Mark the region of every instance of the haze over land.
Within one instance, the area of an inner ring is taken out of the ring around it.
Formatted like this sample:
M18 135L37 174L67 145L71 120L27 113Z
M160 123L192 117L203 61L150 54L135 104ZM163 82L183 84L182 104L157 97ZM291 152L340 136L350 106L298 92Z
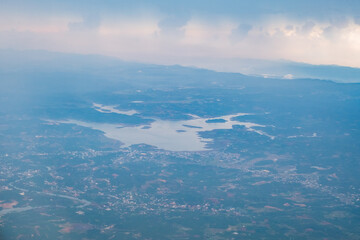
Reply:
M360 2L356 0L334 1L236 0L132 1L0 0L0 240L45 239L145 239L149 240L164 239L295 239L360 240L360 230Z
M5 51L0 57L0 161L0 193L1 237L7 239L27 239L33 235L40 239L113 239L157 239L236 238L259 239L303 238L356 239L360 236L358 209L360 196L359 168L360 122L359 83L337 83L330 81L307 79L276 79L210 71L205 69L130 63L107 57L34 51Z

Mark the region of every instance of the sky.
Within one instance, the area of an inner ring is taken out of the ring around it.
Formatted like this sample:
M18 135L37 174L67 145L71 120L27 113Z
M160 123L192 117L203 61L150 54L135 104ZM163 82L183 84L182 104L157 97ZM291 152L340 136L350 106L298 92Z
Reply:
M170 0L154 0L150 1L140 0L125 1L121 0L80 0L76 1L58 0L0 0L0 49L16 49L20 50L31 49L84 54L98 54L117 57L124 60L162 64L177 64L207 67L210 63L221 66L234 59L244 58L274 60L280 59L313 64L331 64L355 67L360 67L360 0L256 0L184 0L180 1Z

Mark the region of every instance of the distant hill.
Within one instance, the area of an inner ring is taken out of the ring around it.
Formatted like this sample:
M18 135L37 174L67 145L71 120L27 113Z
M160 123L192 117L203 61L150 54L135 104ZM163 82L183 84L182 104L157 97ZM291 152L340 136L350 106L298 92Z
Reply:
M218 71L235 72L239 72L245 74L273 78L308 78L332 80L338 82L349 83L360 82L360 68L356 68L333 65L314 65L305 63L295 62L284 60L271 60L249 59L221 59L223 60L213 59L204 59L204 66ZM220 60L221 64L219 64Z

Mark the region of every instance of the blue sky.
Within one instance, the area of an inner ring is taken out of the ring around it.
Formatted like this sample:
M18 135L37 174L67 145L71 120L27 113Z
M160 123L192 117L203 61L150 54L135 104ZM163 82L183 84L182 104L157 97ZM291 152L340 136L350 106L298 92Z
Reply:
M169 0L135 1L92 0L84 1L45 0L39 1L0 0L0 49L40 49L63 52L99 54L119 57L125 60L170 64L180 64L206 67L210 58L219 66L230 59L238 58L273 59L283 59L314 64L334 64L347 66L360 67L360 1L350 0L311 0L294 1L274 0L260 0L256 1L244 0L191 0L173 1Z

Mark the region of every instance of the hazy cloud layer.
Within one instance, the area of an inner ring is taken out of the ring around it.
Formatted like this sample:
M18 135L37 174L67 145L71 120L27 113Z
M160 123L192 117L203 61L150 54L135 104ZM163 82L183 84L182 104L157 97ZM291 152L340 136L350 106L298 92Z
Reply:
M177 63L207 67L204 59L217 59L221 65L221 59L242 58L285 59L320 64L335 64L360 67L360 2L351 0L337 1L332 0L304 1L289 1L279 0L273 1L261 0L256 2L247 0L209 1L202 0L194 1L187 0L179 1L104 1L36 1L2 0L0 11L0 48L29 49L43 49L57 51L104 54L119 57L124 59L169 64Z

